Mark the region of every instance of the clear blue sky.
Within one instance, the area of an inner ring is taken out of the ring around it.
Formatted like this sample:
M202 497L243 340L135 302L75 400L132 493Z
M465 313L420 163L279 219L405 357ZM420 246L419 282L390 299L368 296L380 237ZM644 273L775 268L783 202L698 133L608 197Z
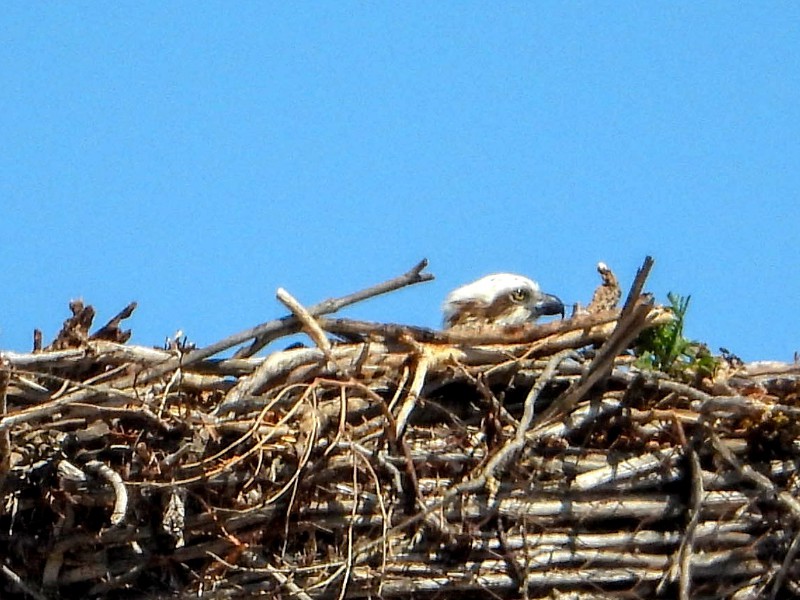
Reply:
M67 301L79 296L98 307L100 322L134 299L141 305L130 322L136 343L159 345L179 328L201 345L285 313L273 294L282 285L306 304L356 290L404 271L425 256L437 280L351 309L350 316L435 326L440 322L439 303L449 289L492 271L524 272L568 302L590 299L598 259L609 263L627 286L647 253L657 260L648 287L662 300L670 290L693 294L686 333L717 348L722 345L746 358L790 360L800 345L800 202L800 4L787 2L568 3L144 2L4 3L0 9L0 274L0 349L28 350L34 326L50 340L67 314Z

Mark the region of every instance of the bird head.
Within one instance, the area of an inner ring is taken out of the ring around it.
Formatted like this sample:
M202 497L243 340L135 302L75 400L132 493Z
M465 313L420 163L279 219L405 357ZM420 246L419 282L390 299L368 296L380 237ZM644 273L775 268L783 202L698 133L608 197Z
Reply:
M520 325L546 315L564 314L564 306L561 300L553 295L542 292L536 282L526 277L508 273L498 273L486 276L453 291L447 297L443 305L445 327L452 327L458 325L496 325L503 326Z

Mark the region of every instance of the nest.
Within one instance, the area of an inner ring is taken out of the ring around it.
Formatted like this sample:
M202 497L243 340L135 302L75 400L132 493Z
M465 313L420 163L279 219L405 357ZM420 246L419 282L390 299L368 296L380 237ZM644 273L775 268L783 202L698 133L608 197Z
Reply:
M0 441L0 595L4 598L423 598L789 598L800 594L800 505L798 498L800 368L795 365L744 365L728 355L711 377L677 377L635 367L630 347L641 332L673 318L642 291L650 261L642 267L621 310L616 277L601 264L602 283L588 307L561 321L512 329L443 331L324 317L345 305L429 279L422 262L406 274L362 292L306 308L281 289L278 295L293 313L201 349L175 339L162 350L130 345L120 323L136 308L132 304L93 334L94 310L78 302L54 343L28 354L2 353ZM304 330L315 344L254 356L268 342Z

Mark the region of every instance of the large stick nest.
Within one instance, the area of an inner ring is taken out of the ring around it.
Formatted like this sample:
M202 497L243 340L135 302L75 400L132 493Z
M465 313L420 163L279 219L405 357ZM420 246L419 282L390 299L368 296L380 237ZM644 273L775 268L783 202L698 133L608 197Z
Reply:
M43 349L39 335L32 354L3 353L0 374L0 491L0 597L5 598L239 598L261 596L273 598L788 598L800 595L799 425L800 369L795 365L744 365L728 357L711 377L677 377L635 367L630 349L640 332L674 318L641 291L651 263L646 262L620 310L617 278L601 267L602 282L588 308L565 320L513 329L439 331L322 317L348 304L430 278L422 263L404 275L364 291L305 309L281 289L278 296L294 313L198 350L176 340L162 350L125 344L130 335L119 327L136 305L131 305L92 335L93 308L76 303L55 342ZM265 344L303 329L315 344L254 356ZM231 359L218 356L239 347Z

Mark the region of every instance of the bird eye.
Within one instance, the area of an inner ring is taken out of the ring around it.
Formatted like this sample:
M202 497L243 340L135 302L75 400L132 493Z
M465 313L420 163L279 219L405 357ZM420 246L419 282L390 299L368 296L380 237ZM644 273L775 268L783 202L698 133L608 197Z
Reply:
M510 292L510 297L512 301L519 303L523 303L529 299L529 290L522 288L516 288Z

